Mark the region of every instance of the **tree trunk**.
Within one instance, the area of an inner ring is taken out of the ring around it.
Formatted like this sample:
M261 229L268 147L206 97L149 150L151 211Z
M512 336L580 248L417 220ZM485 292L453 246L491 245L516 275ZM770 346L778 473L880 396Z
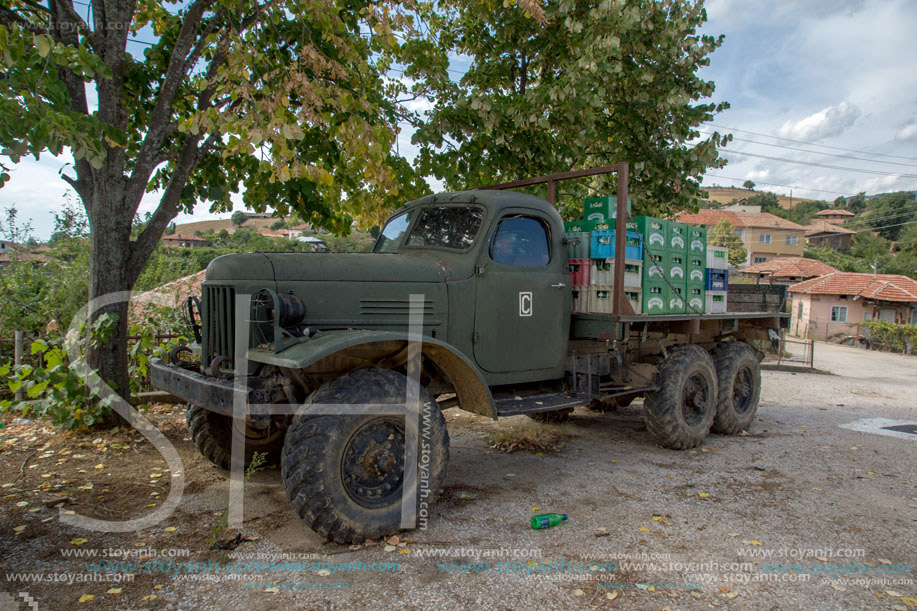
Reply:
M125 297L132 289L140 271L130 267L131 241L131 219L126 219L118 197L110 193L97 194L90 213L91 232L89 296L93 311L89 317L91 324L104 314L115 315L116 321L107 342L88 348L88 363L125 401L130 399L127 344L129 303Z

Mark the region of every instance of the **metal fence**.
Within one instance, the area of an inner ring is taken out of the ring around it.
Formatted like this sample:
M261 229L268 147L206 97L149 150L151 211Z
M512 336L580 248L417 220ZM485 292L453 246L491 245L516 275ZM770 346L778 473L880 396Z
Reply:
M776 355L768 355L764 362L769 365L798 367L803 368L814 369L814 340L807 339L789 338L782 332L779 341Z

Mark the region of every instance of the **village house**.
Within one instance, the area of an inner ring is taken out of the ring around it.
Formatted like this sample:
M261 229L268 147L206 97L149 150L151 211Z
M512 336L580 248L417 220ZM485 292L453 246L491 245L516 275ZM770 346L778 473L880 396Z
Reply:
M841 251L849 250L852 244L852 237L857 233L831 221L823 220L816 220L811 224L806 226L805 231L806 243L813 246L829 247Z
M703 209L694 214L682 213L675 219L681 222L703 226L712 229L720 220L725 219L735 228L735 232L740 236L748 253L745 265L751 265L764 262L779 256L793 256L800 257L804 254L805 236L805 227L769 213L760 213L735 211Z
M824 341L838 335L862 335L862 329L854 324L868 320L879 319L894 323L917 324L917 281L900 275L835 272L792 285L788 288L791 298L791 315L790 332L799 337Z
M825 209L818 212L815 216L820 220L826 221L830 223L839 224L847 224L848 221L853 219L856 215L852 212L840 209Z
M161 243L165 246L184 248L190 248L210 246L211 244L208 240L194 235L185 235L177 233L176 234L163 236L161 239Z
M838 270L818 260L801 257L785 257L781 256L743 268L736 273L755 283L767 283L788 285L793 284L839 271Z

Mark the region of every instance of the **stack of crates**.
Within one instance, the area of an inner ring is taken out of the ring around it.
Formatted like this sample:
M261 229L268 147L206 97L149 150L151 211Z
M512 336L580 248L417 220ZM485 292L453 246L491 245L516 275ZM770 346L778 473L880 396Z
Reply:
M643 309L646 314L668 314L703 313L705 304L706 229L677 222L647 217L637 217L635 221L646 245L644 254Z
M615 241L616 197L590 197L584 201L584 221L564 222L573 296L573 312L586 313L611 313L615 257ZM634 222L628 222L624 260L625 270L625 293L636 313L641 313L641 287L643 272L641 237ZM628 211L632 202L628 201Z
M594 313L611 313L615 268L620 258L616 252L616 231L609 229L592 231L590 249L591 263L590 267L588 311ZM625 236L625 250L623 259L624 271L624 289L626 297L636 314L641 313L642 296L641 291L643 272L641 237L636 231L627 230ZM629 229L636 229L633 225Z
M687 225L687 234L686 239L687 249L686 282L686 313L693 314L700 314L706 312L706 302L705 298L706 288L707 228Z
M728 275L728 251L726 247L708 246L706 258L707 268L705 274L705 304L707 313L725 313L727 309Z

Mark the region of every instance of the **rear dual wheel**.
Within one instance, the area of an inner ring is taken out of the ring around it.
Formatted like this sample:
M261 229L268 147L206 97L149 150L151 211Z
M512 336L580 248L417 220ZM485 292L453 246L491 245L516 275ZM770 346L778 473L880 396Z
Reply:
M644 419L647 430L660 445L673 449L690 449L700 445L708 433L716 415L717 407L717 375L713 359L707 351L696 345L685 345L673 350L663 364L659 372L660 388L646 396L644 403Z

